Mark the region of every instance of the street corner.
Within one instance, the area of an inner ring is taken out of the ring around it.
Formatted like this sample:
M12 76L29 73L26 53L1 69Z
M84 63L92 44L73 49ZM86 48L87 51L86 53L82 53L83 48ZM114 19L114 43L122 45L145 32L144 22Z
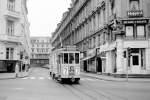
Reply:
M26 77L28 77L29 73L30 72L19 72L21 73L16 74L18 73L0 73L0 80L14 79ZM1 99L0 98L0 100L1 100Z
M16 78L16 74L14 73L0 73L0 80L12 79ZM1 99L0 98L0 100L1 100Z

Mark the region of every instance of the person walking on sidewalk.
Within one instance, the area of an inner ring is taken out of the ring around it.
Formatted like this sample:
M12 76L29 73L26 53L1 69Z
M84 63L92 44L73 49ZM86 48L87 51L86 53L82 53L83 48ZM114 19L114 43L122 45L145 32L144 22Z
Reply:
M19 65L17 61L15 68L15 73L17 78L18 77L19 69Z

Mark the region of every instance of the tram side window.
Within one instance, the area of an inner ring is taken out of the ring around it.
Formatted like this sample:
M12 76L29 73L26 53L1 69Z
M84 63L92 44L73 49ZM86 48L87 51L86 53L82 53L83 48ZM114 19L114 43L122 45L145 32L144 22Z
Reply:
M64 53L64 64L68 64L68 53Z
M74 53L69 53L69 64L73 64L74 62Z
M78 64L79 62L79 53L75 53L75 63Z

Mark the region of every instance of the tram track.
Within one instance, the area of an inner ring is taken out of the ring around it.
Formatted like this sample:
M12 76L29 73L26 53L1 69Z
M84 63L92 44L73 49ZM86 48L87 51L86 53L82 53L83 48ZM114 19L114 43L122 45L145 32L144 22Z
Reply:
M73 85L65 84L67 85L62 85L77 97L81 100L98 100L98 99L94 97L95 96L89 94L85 92L85 89L83 90L76 87L78 85Z
M70 83L64 84L60 84L60 82L57 81L55 82L58 82L58 83L60 87L64 87L64 89L66 89L70 92L76 97L79 99L77 100L128 100L127 98L123 97L122 97L119 95L117 95L103 89L104 90L97 90L97 87L92 86L87 82L82 83L78 84L68 84Z
M105 90L101 91L99 89L99 91L95 89L98 89L93 86L89 85L90 84L86 82L86 84L82 85L81 83L82 87L84 87L88 89L93 91L94 92L95 92L100 95L108 99L109 100L129 100L127 98L123 97L120 96L112 93Z

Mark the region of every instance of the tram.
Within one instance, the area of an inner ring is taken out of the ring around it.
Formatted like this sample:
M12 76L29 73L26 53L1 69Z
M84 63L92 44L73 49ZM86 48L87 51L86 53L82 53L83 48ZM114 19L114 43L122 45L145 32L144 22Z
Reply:
M49 70L50 70L50 74L52 78L61 82L71 81L71 82L75 83L79 83L80 77L80 53L75 46L68 46L52 51L50 61L51 59L50 63L51 62Z

